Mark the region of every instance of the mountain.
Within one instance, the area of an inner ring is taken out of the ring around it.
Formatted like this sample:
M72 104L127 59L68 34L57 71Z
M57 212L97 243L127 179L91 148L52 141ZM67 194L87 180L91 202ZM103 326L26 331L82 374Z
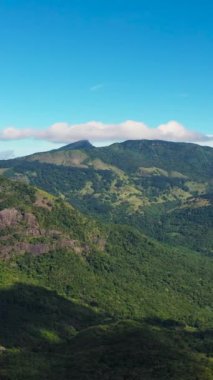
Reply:
M177 143L162 141L137 140L114 144L106 147L92 147L88 141L80 141L50 152L40 153L17 159L0 162L0 170L5 176L23 180L57 196L59 195L83 212L105 221L132 225L149 236L168 243L186 247L211 255L213 243L212 225L213 213L212 203L213 181L213 149L209 147L203 147L195 144Z
M77 150L86 149L90 149L94 148L92 144L87 140L81 140L76 142L75 142L62 147L62 148L57 149L60 151L60 150L64 151L69 150Z
M148 237L133 227L125 225L103 224L90 217L84 215L63 200L26 184L0 177L0 260L5 263L13 263L22 271L31 276L39 277L43 284L52 287L66 295L78 297L85 303L92 304L95 298L97 307L103 310L127 317L147 317L154 314L159 317L182 319L184 314L185 321L193 324L202 319L204 305L208 305L210 301L208 294L209 288L208 282L212 272L209 266L211 259L189 250L185 250L160 243ZM195 290L198 270L203 284ZM200 292L203 292L203 300L200 302ZM183 288L181 298L178 292ZM73 270L72 265L76 269L71 276ZM149 298L154 299L150 304ZM187 282L190 276L190 284ZM137 299L141 299L140 305ZM204 314L208 318L206 310Z
M36 257L56 250L69 249L80 254L85 254L94 249L94 245L98 249L102 250L102 242L101 233L96 223L92 220L82 215L70 205L65 203L60 199L53 196L43 191L24 184L20 182L9 181L5 178L0 178L0 197L1 201L0 208L0 229L1 233L0 248L0 259L6 260L10 259L14 256L27 252Z
M83 214L60 196L56 196L22 181L8 179L2 176L0 182L0 376L2 380L56 379L125 379L195 380L212 380L211 348L212 344L212 297L211 280L213 276L212 258L208 255L185 248L179 248L173 244L165 244L145 235L142 230L131 225L104 223L94 217ZM56 165L50 165L49 169L54 170ZM26 179L31 177L25 172ZM35 179L38 172L34 171Z

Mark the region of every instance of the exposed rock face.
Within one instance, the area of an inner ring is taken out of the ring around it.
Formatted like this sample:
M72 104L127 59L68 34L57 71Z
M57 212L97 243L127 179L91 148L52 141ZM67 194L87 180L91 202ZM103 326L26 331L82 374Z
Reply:
M10 208L0 211L0 229L4 229L5 228L14 226L22 222L26 223L26 227L25 229L26 235L38 236L42 234L41 233L38 222L37 221L35 216L31 213L24 213L22 214L21 212L14 208Z
M0 211L0 258L5 259L9 259L13 254L30 253L33 255L39 255L44 254L49 252L50 248L50 244L45 244L38 242L33 243L26 241L30 238L42 237L42 232L45 236L45 231L42 231L36 218L32 213L23 213L15 208L8 208ZM4 232L7 227L13 232L8 234ZM16 239L20 241L14 241L13 230L16 235Z
M35 216L34 215L30 213L26 213L25 215L24 213L24 218L23 218L27 225L27 235L35 236L39 236L41 235L41 231L38 223Z
M12 226L16 225L17 223L21 221L22 217L21 213L17 210L14 208L8 208L10 209L5 209L1 211L0 212L0 229L1 229Z
M25 213L23 214L19 211L14 208L7 208L1 211L0 212L0 228L2 229L8 227L14 226L19 223L21 222L25 222L27 226L28 232L31 235L39 235L41 234L38 222L37 222L36 218L33 214L29 213Z
M46 231L45 229L41 229L36 216L31 213L23 213L15 208L8 208L0 211L0 259L7 260L11 258L15 254L21 254L28 253L37 256L45 254L54 249L68 249L78 254L87 254L89 251L89 246L82 244L77 240L72 239L68 236L64 235L61 231L53 230ZM36 241L38 237L47 239L47 242ZM13 232L15 232L16 236L14 239ZM8 227L12 233L6 230Z
M21 242L16 245L16 251L19 252L25 252L30 253L35 256L38 256L43 254L48 253L50 248L48 244L39 243L35 244L25 243L26 242Z
M10 259L13 254L18 254L29 253L35 256L38 256L49 252L50 248L51 247L47 244L39 243L33 244L25 242L19 242L14 245L4 246L0 248L0 258L4 260Z
M34 204L38 207L46 208L46 209L50 210L52 209L52 205L50 201L49 200L42 197L39 197L37 194L37 198Z
M37 228L38 224L36 218L33 214L29 213L25 213L24 215L24 219L29 227L33 227L32 228L36 226Z

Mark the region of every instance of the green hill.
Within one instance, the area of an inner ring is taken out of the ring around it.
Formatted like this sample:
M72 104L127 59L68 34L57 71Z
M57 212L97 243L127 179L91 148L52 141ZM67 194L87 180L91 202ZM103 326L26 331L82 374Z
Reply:
M212 199L213 149L209 147L203 147L193 144L143 140L139 141L127 141L123 143L117 143L107 147L94 148L88 141L82 141L68 145L57 150L36 154L18 159L0 162L1 169L5 176L24 180L55 195L61 196L80 210L103 221L132 225L155 239L201 251L208 255L212 254L213 239L212 228Z
M210 329L213 323L212 315L213 301L211 283L213 276L212 257L184 248L180 249L173 244L163 244L147 236L133 226L103 223L81 213L62 199L19 181L9 180L0 176L0 379L41 379L137 379L211 380L213 375L211 357L212 337Z

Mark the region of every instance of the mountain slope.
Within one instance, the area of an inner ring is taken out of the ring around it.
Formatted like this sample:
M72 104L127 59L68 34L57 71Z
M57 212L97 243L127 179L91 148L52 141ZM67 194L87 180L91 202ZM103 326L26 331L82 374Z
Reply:
M160 240L169 242L174 241L176 245L180 245L201 251L208 255L212 254L213 238L212 230L213 149L192 144L141 140L143 141L128 141L106 147L96 148L84 141L72 144L50 152L36 154L24 158L0 162L0 166L5 176L23 179L55 195L63 195L65 199L85 213L113 222L131 224L153 237ZM188 229L192 238L188 239ZM193 222L196 226L193 232Z
M212 259L197 253L162 244L147 237L132 227L121 225L103 225L84 215L62 200L29 185L0 177L0 369L0 376L2 380L57 379L113 379L125 378L130 379L191 380L212 380L211 354L212 298L211 280L213 276ZM47 247L38 251L38 245ZM5 254L4 248L9 247L10 251Z
M94 148L92 144L87 140L81 140L76 142L75 142L62 147L62 148L57 149L60 151L61 150L65 151L68 150L77 150L86 149L90 149Z
M95 298L98 307L103 310L127 317L143 317L155 314L161 317L184 319L191 323L195 323L204 315L208 318L208 306L204 313L202 308L210 304L209 285L212 269L209 265L212 259L203 257L188 250L179 250L174 247L160 244L156 241L149 239L132 227L115 225L102 225L91 218L85 217L71 206L60 199L27 185L0 177L0 231L1 235L0 244L0 258L8 263L13 262L24 273L39 279L44 285L56 289L66 295L80 298L85 303L92 303ZM202 280L202 286L197 279L198 275ZM202 293L202 303L200 298ZM190 284L188 279L190 275Z
M85 254L93 249L93 244L101 249L102 243L100 238L100 231L96 223L82 215L70 205L66 204L61 200L43 191L18 182L11 182L4 178L0 178L0 229L1 233L0 248L0 258L5 259L10 259L14 254L28 252L38 256L53 250L69 248L80 254Z
M117 380L123 378L130 380L152 380L156 379L163 380L212 380L213 371L210 359L211 336L209 331L188 330L183 325L170 321L165 321L158 319L152 319L144 321L104 321L102 316L93 312L85 307L57 295L56 293L34 285L22 284L17 285L0 291L0 302L4 309L0 327L1 345L0 362L0 375L2 380L54 380L58 379L65 380L73 379L80 380L98 380L102 378L108 380Z

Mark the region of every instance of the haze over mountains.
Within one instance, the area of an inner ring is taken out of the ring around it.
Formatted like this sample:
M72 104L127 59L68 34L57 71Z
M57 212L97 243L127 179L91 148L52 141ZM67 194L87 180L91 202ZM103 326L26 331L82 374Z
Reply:
M212 226L213 216L213 149L192 144L142 140L128 141L98 148L83 140L49 152L39 153L16 159L0 161L0 311L0 376L2 380L45 379L112 379L209 380L213 379L212 358L213 297L212 290L213 268L212 264L213 242Z

